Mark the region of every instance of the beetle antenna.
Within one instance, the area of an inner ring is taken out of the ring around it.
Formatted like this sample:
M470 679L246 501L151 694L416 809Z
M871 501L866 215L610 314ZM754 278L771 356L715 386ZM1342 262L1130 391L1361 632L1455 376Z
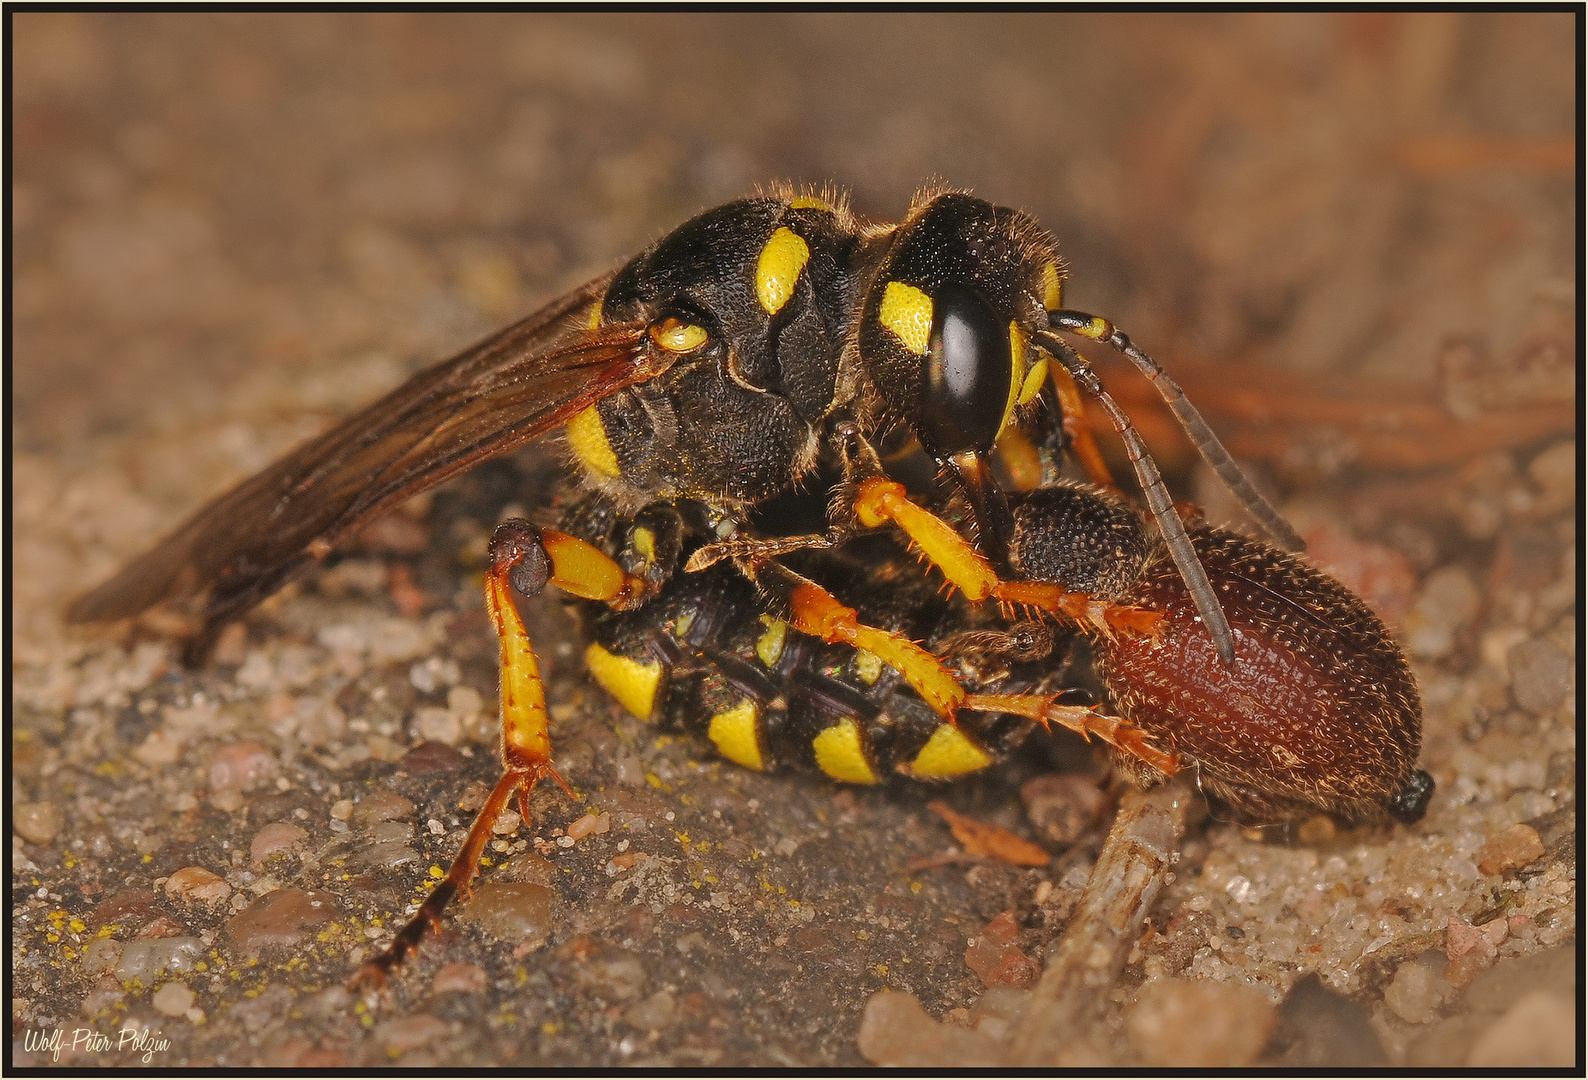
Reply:
M1033 338L1061 361L1079 386L1095 397L1107 412L1116 431L1122 440L1155 522L1224 664L1232 667L1234 659L1233 635L1214 591L1187 534L1154 460L1129 418L1106 391L1090 367L1073 349L1051 333L1039 332Z
M1178 384L1149 356L1133 343L1129 337L1106 320L1083 312L1063 310L1049 313L1050 326L1108 345L1131 361L1154 385L1203 459L1278 545L1292 552L1304 551L1305 543L1271 503L1255 488Z

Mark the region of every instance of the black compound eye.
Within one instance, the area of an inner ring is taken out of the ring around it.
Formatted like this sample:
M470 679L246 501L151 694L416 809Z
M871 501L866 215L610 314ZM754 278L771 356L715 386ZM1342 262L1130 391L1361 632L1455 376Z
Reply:
M934 452L943 457L970 451L986 452L991 449L1008 413L1013 377L1009 333L985 301L968 287L946 284L933 295L933 322L927 357L920 417L921 434Z

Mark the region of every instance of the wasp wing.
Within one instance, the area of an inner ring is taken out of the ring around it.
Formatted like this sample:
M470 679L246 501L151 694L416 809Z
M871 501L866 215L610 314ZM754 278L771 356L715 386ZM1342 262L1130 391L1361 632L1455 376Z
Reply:
M126 566L115 577L74 601L66 615L71 622L127 618L163 602L179 605L198 620L201 639L243 613L325 555L360 522L492 456L507 452L558 426L603 397L657 374L644 366L643 328L584 329L576 316L589 313L610 280L604 277L572 292L451 359L423 371L369 407L301 445L268 468L210 502L155 547Z

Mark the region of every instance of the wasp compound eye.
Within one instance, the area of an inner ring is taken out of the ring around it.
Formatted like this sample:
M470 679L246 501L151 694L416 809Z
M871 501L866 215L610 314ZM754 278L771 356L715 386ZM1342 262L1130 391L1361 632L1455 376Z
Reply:
M958 285L943 285L934 298L933 324L926 357L920 415L917 420L921 435L937 454L947 456L967 452L985 453L991 450L1004 421L1014 379L1008 334L990 307L974 291Z

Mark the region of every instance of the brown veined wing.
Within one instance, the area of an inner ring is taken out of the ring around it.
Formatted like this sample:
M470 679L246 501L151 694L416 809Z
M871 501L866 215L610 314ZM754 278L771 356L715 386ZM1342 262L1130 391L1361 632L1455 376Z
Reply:
M560 425L601 398L657 374L671 358L647 346L643 325L588 329L583 324L611 278L605 276L570 293L449 360L421 372L377 402L296 448L271 466L207 504L160 543L69 606L68 621L87 622L131 617L165 601L194 620L198 647L225 623L239 616L320 559L363 520L488 458L511 450Z

